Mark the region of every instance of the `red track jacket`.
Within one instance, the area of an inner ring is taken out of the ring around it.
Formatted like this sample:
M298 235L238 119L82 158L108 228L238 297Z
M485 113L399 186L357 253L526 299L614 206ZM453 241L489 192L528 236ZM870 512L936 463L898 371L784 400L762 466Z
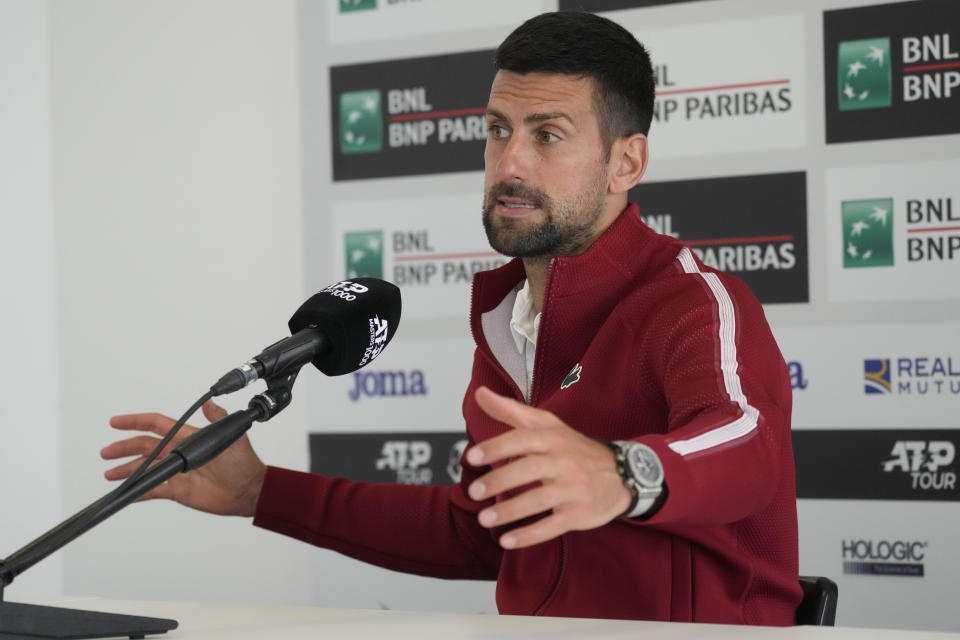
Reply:
M582 255L551 260L539 332L530 404L549 411L589 437L600 440L635 439L653 447L663 463L669 494L661 509L646 522L619 520L589 531L573 532L531 548L505 551L496 542L505 528L484 529L475 517L488 503L476 503L465 493L470 482L490 469L464 466L461 483L448 487L369 484L270 467L258 505L254 524L391 569L441 578L495 579L500 613L779 625L793 625L799 601L795 483L790 434L791 387L785 365L756 298L740 280L704 266L681 241L655 233L642 223L634 204ZM485 441L508 428L483 414L472 397L479 384L523 401L522 393L508 373L509 351L498 347L511 339L508 325L514 294L525 277L522 262L515 260L500 268L475 276L470 323L477 343L471 383L462 406L470 444Z

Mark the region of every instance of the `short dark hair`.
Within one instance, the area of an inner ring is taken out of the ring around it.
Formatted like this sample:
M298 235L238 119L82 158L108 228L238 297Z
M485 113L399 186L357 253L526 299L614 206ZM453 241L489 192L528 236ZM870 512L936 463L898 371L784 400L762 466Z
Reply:
M593 78L597 88L594 97L594 105L603 142L608 152L613 142L617 139L639 133L647 134L652 120L655 90L653 72L648 52L629 31L611 20L583 11L562 11L542 14L528 20L512 32L496 50L494 62L497 69L521 74L534 73L554 73Z

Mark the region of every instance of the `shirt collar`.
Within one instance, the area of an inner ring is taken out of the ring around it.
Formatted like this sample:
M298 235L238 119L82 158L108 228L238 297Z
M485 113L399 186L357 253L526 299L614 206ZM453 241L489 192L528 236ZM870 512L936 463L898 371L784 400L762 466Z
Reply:
M541 314L535 310L528 280L524 280L524 287L518 291L514 303L510 325L511 332L518 350L523 354L526 342L535 347L539 328Z

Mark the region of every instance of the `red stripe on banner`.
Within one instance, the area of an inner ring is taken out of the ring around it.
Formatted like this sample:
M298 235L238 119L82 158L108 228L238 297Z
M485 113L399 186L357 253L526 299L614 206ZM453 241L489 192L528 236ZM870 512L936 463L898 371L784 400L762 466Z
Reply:
M960 226L953 226L951 227L940 227L922 228L918 228L908 229L907 232L910 233L934 232L951 231L960 231Z
M656 96L672 95L677 94L702 92L762 86L785 84L790 83L789 79L757 82L736 84L712 86L688 89L682 89L656 92Z
M484 107L469 108L454 110L414 113L394 115L388 119L392 122L396 122L447 117L451 117L467 115L475 115L484 114L486 110L485 106Z
M778 236L761 236L733 238L704 239L700 240L684 240L685 243L692 246L707 245L715 245L738 244L788 241L792 241L795 237L791 235L780 235Z
M906 67L902 70L905 72L915 72L960 67L960 62L954 62L950 63L946 63L926 65L921 65Z
M439 254L428 254L400 256L393 258L397 262L435 260L445 260L471 258L492 257L502 257L502 254L491 251L489 252L461 253Z

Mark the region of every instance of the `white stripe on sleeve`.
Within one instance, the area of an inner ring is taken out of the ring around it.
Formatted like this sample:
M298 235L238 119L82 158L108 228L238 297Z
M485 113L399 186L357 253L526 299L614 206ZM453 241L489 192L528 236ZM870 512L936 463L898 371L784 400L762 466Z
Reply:
M743 415L734 421L718 426L697 436L684 440L677 440L668 445L671 449L683 456L718 446L747 435L757 427L759 415L758 409L749 404L743 392L741 382L737 370L736 329L734 308L729 295L717 275L713 273L704 273L700 271L689 248L684 247L677 258L681 264L685 273L700 275L708 285L719 306L719 331L721 368L725 390L729 397L743 410Z

